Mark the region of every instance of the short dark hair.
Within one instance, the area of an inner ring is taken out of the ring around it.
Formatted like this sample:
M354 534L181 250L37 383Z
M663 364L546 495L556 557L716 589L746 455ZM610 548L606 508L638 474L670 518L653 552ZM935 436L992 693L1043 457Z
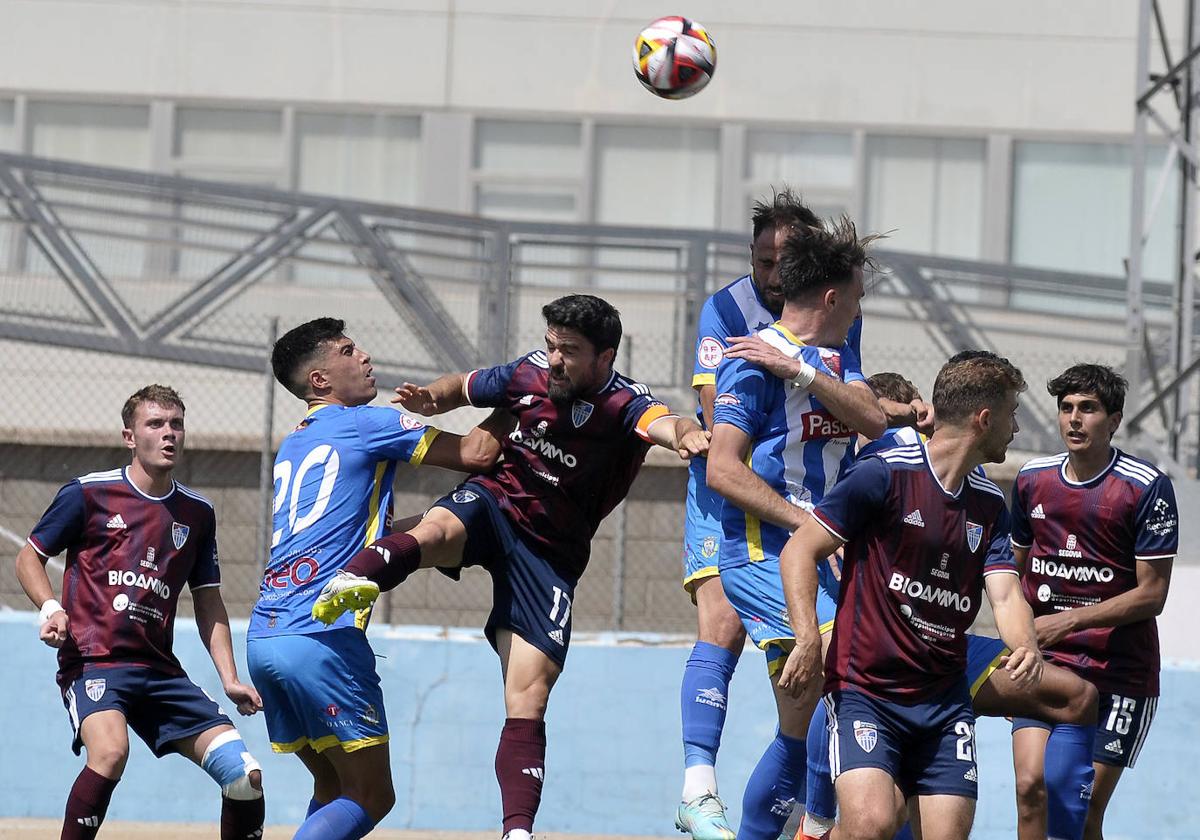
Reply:
M891 400L900 403L909 403L916 399L920 398L920 393L913 383L898 373L892 372L879 372L867 378L867 382L877 397Z
M938 422L959 423L983 408L994 408L999 405L1009 391L1023 392L1026 386L1022 373L1006 359L988 351L966 351L969 355L964 358L955 357L944 365L939 372L933 387L932 400Z
M755 202L752 213L753 238L757 239L764 230L781 226L795 229L804 228L820 228L823 222L809 207L804 204L800 195L785 186L782 190L773 190L771 201L760 200Z
M575 294L558 298L543 306L542 314L549 326L570 328L579 332L591 342L597 354L611 348L615 352L619 346L622 334L622 328L619 313L610 303L596 296L584 294Z
M1069 394L1094 394L1109 414L1122 413L1128 384L1126 379L1110 367L1098 364L1083 363L1071 366L1047 383L1047 389L1060 405L1064 397Z
M877 236L858 237L854 224L848 217L843 216L828 229L820 228L797 231L786 240L779 257L779 275L784 298L789 301L805 299L832 286L841 286L851 282L855 269L875 266L866 249Z
M328 317L322 317L304 323L288 331L275 342L271 356L272 369L275 377L290 393L302 399L306 399L307 391L305 381L299 378L301 368L312 361L324 344L344 335L345 320Z
M185 413L186 409L182 400L178 393L171 387L158 384L151 384L140 389L128 398L122 407L121 416L124 429L132 429L133 419L137 408L144 403L152 403L166 407L178 407L181 413Z

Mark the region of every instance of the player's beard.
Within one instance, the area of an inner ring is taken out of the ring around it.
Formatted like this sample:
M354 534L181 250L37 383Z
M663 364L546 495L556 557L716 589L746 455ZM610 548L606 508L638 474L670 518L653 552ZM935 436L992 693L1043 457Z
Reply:
M556 384L552 379L547 386L547 393L552 402L558 405L564 405L572 403L580 391L580 389L576 387L568 380L563 384Z

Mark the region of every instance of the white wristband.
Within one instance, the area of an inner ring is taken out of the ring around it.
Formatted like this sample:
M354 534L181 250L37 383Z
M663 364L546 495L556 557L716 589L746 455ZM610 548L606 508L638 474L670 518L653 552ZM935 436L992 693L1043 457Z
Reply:
M54 614L60 611L64 611L63 606L56 600L52 598L44 602L39 613L39 626L46 623Z
M812 383L816 377L817 371L815 367L800 359L801 367L799 371L790 381L792 387L800 389L807 389Z

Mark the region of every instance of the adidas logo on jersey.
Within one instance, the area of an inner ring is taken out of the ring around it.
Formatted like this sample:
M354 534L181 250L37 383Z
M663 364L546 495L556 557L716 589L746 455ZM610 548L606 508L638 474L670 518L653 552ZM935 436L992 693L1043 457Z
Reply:
M127 525L119 513L117 513L107 521L106 526L107 529L126 529Z
M1039 503L1030 513L1030 518L1035 519L1040 519L1044 520L1046 518L1043 509L1042 504Z
M533 777L540 781L544 781L544 768L540 767L534 767L532 768L525 768L521 770L523 774Z
M918 508L903 518L903 523L914 526L924 528L925 524Z
M1116 755L1123 755L1123 750L1121 742L1119 739L1114 739L1105 746L1105 750Z
M963 776L964 780L974 783L977 783L977 771L975 767L971 767Z
M563 633L561 629L555 629L548 632L548 637L557 644L561 646L565 645Z

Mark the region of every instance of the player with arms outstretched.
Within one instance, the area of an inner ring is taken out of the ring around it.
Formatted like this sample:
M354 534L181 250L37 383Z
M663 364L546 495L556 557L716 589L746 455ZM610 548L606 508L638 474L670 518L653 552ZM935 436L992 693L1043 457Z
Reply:
M571 636L571 609L575 587L589 560L591 540L601 520L625 497L652 443L688 457L706 452L709 438L694 421L675 416L642 385L623 377L611 367L622 335L619 314L608 302L590 295L569 295L545 305L546 347L505 365L442 377L426 387L408 386L398 389L400 403L410 410L430 416L468 404L503 409L516 418L516 427L503 442L503 459L493 476L477 475L435 503L424 519L407 533L387 537L356 556L343 576L330 583L315 610L326 619L399 583L419 567L439 567L456 577L458 567L484 565L493 578L493 607L485 632L500 657L507 718L496 755L496 772L501 790L504 834L511 840L529 838L541 796L546 746L544 718L550 692L563 668Z
M128 759L130 727L158 758L175 751L201 766L222 788L221 836L222 840L258 840L265 820L261 770L221 707L189 679L171 649L178 596L185 585L191 590L198 628L228 697L245 716L263 708L258 693L238 679L226 609L221 596L214 509L210 501L176 482L171 476L185 449L184 403L172 388L152 384L131 395L122 408L123 439L133 456L129 467L85 475L63 486L16 557L17 578L32 602L40 607L40 638L58 651L58 681L73 730L73 750L87 749L87 762L70 791L61 837L65 840L88 840L96 836ZM54 599L45 561L65 550L67 555L61 604Z
M1037 636L1049 660L1094 684L1101 694L1097 728L1054 726L1033 719L1014 719L1013 741L1020 837L1078 838L1081 829L1086 840L1101 840L1105 811L1124 769L1133 767L1149 733L1158 701L1160 661L1156 617L1165 605L1178 538L1178 512L1171 480L1151 464L1131 456L1110 444L1122 417L1127 382L1112 369L1096 364L1073 365L1048 383L1048 391L1057 400L1059 429L1067 452L1027 462L1018 475L1014 490L1012 541L1022 572L1023 593L1035 612ZM1094 785L1079 770L1057 760L1065 745L1081 741L1092 749Z
M974 358L944 365L932 393L937 429L929 443L896 448L861 461L822 501L785 547L780 564L796 643L779 683L803 695L819 691L821 645L816 607L818 564L844 544L839 614L825 662L825 688L831 731L831 755L841 821L830 837L890 840L909 815L924 837L965 840L970 832L977 793L973 715L966 675L966 634L986 589L1002 638L1012 651L1004 666L1016 684L1033 688L1041 680L1042 662L1034 636L1032 614L1022 597L1010 546L1008 514L1001 490L973 472L981 463L1002 462L1016 429L1017 394L1025 387L1020 372L1002 359Z
M271 553L248 629L248 665L264 699L268 733L275 752L295 753L314 777L314 787L306 818L295 838L302 840L350 840L364 836L394 805L389 757L387 719L373 652L364 632L369 613L351 614L327 626L310 615L319 591L359 549L385 534L391 525L393 480L397 461L468 471L489 469L500 451L494 437L479 428L464 437L435 430L391 408L369 406L377 392L369 355L346 336L342 319L320 318L295 327L277 340L271 355L276 380L308 405L306 416L281 445L274 464L275 493Z

